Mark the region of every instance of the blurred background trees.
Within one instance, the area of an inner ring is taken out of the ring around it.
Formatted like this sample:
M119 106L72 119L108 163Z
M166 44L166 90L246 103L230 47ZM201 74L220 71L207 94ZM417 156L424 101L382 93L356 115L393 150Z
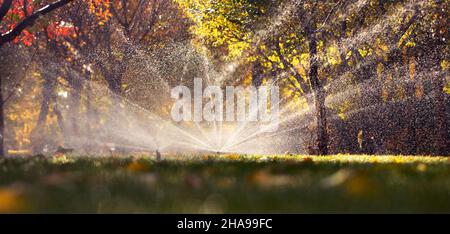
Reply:
M292 113L304 112L304 118L295 120L298 129L289 133L291 140L286 147L290 152L321 154L335 153L406 154L450 154L449 105L449 1L439 0L413 1L359 0L344 1L250 0L133 0L129 1L115 0L102 1L90 0L58 1L58 8L30 23L11 39L11 31L52 1L2 0L0 4L0 64L4 117L6 150L9 154L50 152L60 146L90 150L103 148L100 142L126 139L110 139L109 131L126 131L128 125L115 116L126 115L124 100L128 100L158 115L169 118L170 100L169 91L171 87L182 84L191 86L193 78L214 74L213 82L223 85L250 85L275 84L280 86L283 108ZM92 135L101 140L93 142Z
M286 82L285 96L295 91L301 103L307 103L315 114L315 123L307 126L312 136L303 149L315 154L326 154L329 148L332 153L357 153L449 154L449 131L448 124L441 125L448 120L448 90L444 87L448 82L448 43L448 1L335 1L187 1L179 0L179 4L195 22L192 31L201 40L200 44L206 44L215 56L225 61L238 58L248 61L245 65L250 71L254 83L259 84L266 81ZM429 86L428 92L423 92L424 81Z

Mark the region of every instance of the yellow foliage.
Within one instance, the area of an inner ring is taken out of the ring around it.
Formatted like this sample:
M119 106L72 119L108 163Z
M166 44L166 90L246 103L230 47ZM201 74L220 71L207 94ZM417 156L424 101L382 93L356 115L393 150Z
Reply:
M373 50L370 48L366 49L368 48L359 48L358 51L361 56L362 57L364 58L365 57L372 54Z
M444 71L449 69L450 67L450 61L446 60L442 60L440 64L442 69L443 71L444 69Z
M415 24L413 24L402 36L398 42L397 47L399 47L403 44L405 40L409 40L408 39L411 35L414 30L415 26ZM411 47L415 46L415 43L411 41L407 41L404 46Z
M237 160L241 158L241 156L237 154L230 154L225 156L227 160L228 159L233 160Z
M53 157L51 162L55 164L66 164L75 162L75 160L73 158L69 157L64 154L59 154L61 155L57 155Z
M200 41L211 45L215 47L219 47L225 45L228 51L227 59L232 59L241 56L243 52L250 48L250 39L252 36L250 33L243 30L240 24L235 22L246 18L250 14L244 10L235 10L238 9L243 9L243 2L239 1L226 0L220 1L198 0L178 0L176 1L186 14L194 23L190 29L193 34L199 37Z
M329 46L328 48L327 46L327 51L326 58L328 63L332 65L337 65L341 63L342 62L340 58L340 52L338 47L336 46Z
M377 76L378 80L381 80L382 79L382 75L384 70L384 65L382 63L378 63L377 66Z
M346 114L350 108L350 102L349 100L345 100L343 104L338 107L338 116L343 120L345 120L347 118Z
M450 82L447 82L444 88L444 92L449 95L450 95Z

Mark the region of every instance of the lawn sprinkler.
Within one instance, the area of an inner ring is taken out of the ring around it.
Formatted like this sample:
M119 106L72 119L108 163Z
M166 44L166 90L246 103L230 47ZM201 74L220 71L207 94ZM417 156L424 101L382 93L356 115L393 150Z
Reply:
M156 152L156 157L157 161L160 161L161 159L161 154L159 150L157 148L156 150L155 154Z

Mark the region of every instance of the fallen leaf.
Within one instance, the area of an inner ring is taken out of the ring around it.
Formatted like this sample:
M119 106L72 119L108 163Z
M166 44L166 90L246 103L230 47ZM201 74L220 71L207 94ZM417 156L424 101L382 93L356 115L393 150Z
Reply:
M24 210L25 207L23 198L21 197L20 193L13 189L9 188L0 188L0 213L18 213Z

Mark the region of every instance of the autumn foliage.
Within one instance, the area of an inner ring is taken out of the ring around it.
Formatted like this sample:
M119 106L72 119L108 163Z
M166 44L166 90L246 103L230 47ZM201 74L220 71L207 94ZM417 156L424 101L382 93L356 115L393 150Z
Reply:
M37 6L36 1L26 0L14 0L10 9L7 14L0 23L0 33L3 33L13 29L18 23L29 15L31 15ZM27 46L31 46L34 39L34 35L33 34L32 29L25 29L20 36L15 39L14 43L20 42ZM0 5L2 5L4 0L0 0Z
M112 16L112 12L111 14L110 7L111 1L109 0L87 0L89 11L97 17L99 21L99 25L104 25Z
M36 38L36 33L44 30L47 34L48 40L53 40L59 37L76 36L74 32L75 28L68 22L61 20L53 20L50 16L48 18L39 23L23 30L20 35L13 40L14 44L20 43L26 46L31 46ZM37 10L49 3L48 1L25 0L13 0L11 7L5 16L0 22L0 33L2 34L14 29L17 25L19 23L31 15ZM109 20L112 15L109 9L111 2L108 0L83 0L91 13L97 17L99 25L104 25ZM5 0L0 0L0 4L1 6Z

